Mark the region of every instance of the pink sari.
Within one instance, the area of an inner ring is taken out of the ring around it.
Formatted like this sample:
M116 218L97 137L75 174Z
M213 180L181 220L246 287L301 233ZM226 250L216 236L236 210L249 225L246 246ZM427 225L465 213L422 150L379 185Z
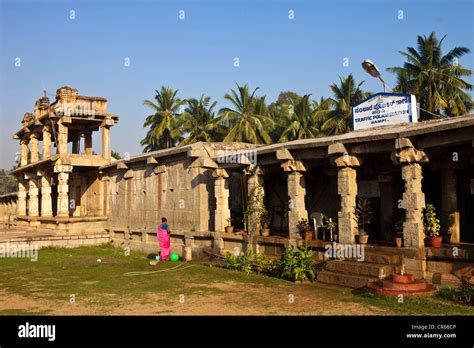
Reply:
M170 257L170 237L167 231L167 230L162 228L162 225L159 225L157 231L157 235L160 247L160 259L163 260L168 260Z

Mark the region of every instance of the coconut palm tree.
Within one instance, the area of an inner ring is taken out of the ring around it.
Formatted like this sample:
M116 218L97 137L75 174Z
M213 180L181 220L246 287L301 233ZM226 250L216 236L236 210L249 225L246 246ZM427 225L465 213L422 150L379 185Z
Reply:
M230 128L224 141L238 141L259 144L268 144L272 142L268 132L270 131L274 124L271 118L267 115L257 114L262 111L261 99L259 103L255 94L258 89L258 87L250 94L248 85L240 86L237 84L237 91L232 89L230 94L225 94L224 98L232 104L234 108L224 108L219 111L220 115L219 122Z
M370 95L370 92L365 92L360 88L364 81L363 81L358 84L357 85L351 73L345 78L339 77L340 81L339 85L333 83L330 87L333 93L333 97L330 103L333 104L333 109L326 114L327 119L322 123L321 130L327 135L333 135L345 133L352 130L352 105L353 105L361 101Z
M331 114L331 111L335 109L335 104L334 99L321 97L319 101L314 100L312 103L313 105L313 117L316 127L320 130L319 134L322 136L327 134L321 130L323 124L328 120Z
M269 117L273 120L274 126L270 133L271 138L273 142L278 142L286 128L287 129L291 123L290 116L293 113L295 104L302 98L297 93L290 91L286 91L280 93L277 100L268 106L268 113Z
M301 97L294 107L293 111L290 115L290 123L286 129L283 132L278 142L292 141L291 140L312 138L316 137L320 135L320 130L317 128L314 115L314 111L311 104L309 99L310 95L308 94Z
M467 113L472 106L472 98L465 92L472 89L472 85L465 81L463 77L472 75L472 71L464 68L457 63L457 59L471 51L465 47L455 47L443 56L442 45L445 36L439 41L433 31L429 36L417 36L417 49L408 46L407 52L399 51L407 60L402 67L393 67L386 69L397 75L397 85L394 90L398 92L410 93L416 95L421 108L420 119L429 119L441 116L454 116Z
M139 143L144 146L144 152L148 152L160 149L169 148L175 146L177 141L181 140L181 134L182 134L177 122L177 116L182 105L186 104L186 100L182 100L176 97L178 90L174 90L168 87L162 86L161 91L155 90L156 94L154 98L156 102L145 100L143 104L150 107L155 112L146 118L143 127L150 127L144 139Z
M222 132L218 132L222 129L215 122L215 113L213 110L218 102L211 102L211 97L202 95L199 100L194 98L187 100L188 107L185 110L179 117L179 124L183 132L187 135L185 139L179 143L181 145L185 145L196 142L203 141L203 142L220 141L223 137Z

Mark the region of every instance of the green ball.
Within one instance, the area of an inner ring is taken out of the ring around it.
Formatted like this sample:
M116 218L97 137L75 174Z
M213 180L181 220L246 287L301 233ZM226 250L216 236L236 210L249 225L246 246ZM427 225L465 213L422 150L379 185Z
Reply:
M176 252L172 252L170 258L170 260L174 262L179 260L179 256Z

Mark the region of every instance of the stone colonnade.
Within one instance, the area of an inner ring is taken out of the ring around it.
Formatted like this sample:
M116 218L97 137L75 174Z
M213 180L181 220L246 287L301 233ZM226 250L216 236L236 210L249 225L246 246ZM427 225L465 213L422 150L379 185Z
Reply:
M404 246L411 248L420 248L424 246L423 210L425 206L425 196L422 190L422 164L427 163L428 158L424 151L416 149L408 138L400 138L395 141L395 149L391 156L393 162L401 167L401 174L404 184L404 191L402 199L406 215L403 225ZM349 154L344 145L337 143L329 146L328 151L332 164L337 168L337 179L338 193L341 199L337 224L340 243L348 244L354 243L358 228L355 218L357 191L357 169L362 163L362 159L358 156ZM288 217L290 242L302 237L297 229L297 224L300 219L308 219L308 213L305 204L306 191L304 174L307 169L303 161L297 160L286 150L282 150L277 156L282 162L282 168L287 174L289 205ZM452 235L452 242L459 242L459 215L457 211L456 194L456 179L455 174L449 171L443 174L443 214L448 216L449 231ZM227 221L230 217L229 202L228 174L224 169L220 168L214 171L215 183L215 197L217 202L215 214L216 218L215 230L220 233L224 231ZM246 168L249 199L255 199L255 188L263 185L263 171L260 166ZM260 223L250 214L247 228L250 236L258 235L260 228ZM259 199L263 200L264 195L258 195Z
M53 180L57 179L57 217L69 217L69 183L68 185L69 176L72 171L72 165L56 164L53 173L47 171L39 170L35 174L31 173L26 173L23 178L18 179L17 215L22 216L26 216L28 206L28 216L33 217L53 217L52 198L52 188ZM39 202L39 196L41 193L41 205Z

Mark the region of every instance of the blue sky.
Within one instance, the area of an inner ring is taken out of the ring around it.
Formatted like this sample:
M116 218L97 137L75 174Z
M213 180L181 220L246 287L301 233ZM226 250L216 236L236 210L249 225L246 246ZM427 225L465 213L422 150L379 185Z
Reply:
M402 64L403 60L398 51L416 45L416 36L434 31L440 36L447 34L444 47L465 46L474 50L474 0L430 1L426 0L408 1L385 0L269 1L220 0L164 1L25 1L1 0L0 88L0 168L11 168L20 144L10 137L19 127L24 112L33 110L35 100L46 90L53 95L59 86L68 85L78 88L80 94L106 97L109 101L109 112L120 114L120 123L112 128L112 149L121 153L139 154L142 149L139 143L146 131L141 126L149 111L143 104L143 99L153 99L154 91L164 85L179 89L179 96L183 98L209 95L219 102L218 109L227 105L222 96L238 83L249 83L251 88L259 86L261 95L267 95L267 101L273 101L281 91L290 90L303 94L311 93L314 98L330 96L329 84L338 81L338 76L353 73L357 81L365 80L364 88L373 92L381 91L380 83L363 72L359 63L368 57L382 69ZM474 52L459 61L466 67L474 69ZM384 78L390 87L395 84L394 77L385 71ZM95 138L94 149L100 152L100 142ZM21 58L21 67L14 66L16 57ZM239 57L240 67L234 67L234 57ZM123 60L129 57L131 66L126 67ZM288 19L290 10L294 11L294 20ZM343 66L344 57L349 59L349 66ZM70 11L75 11L75 19L70 19ZM180 11L184 11L185 19L179 19ZM403 19L399 19L399 11L403 11Z

